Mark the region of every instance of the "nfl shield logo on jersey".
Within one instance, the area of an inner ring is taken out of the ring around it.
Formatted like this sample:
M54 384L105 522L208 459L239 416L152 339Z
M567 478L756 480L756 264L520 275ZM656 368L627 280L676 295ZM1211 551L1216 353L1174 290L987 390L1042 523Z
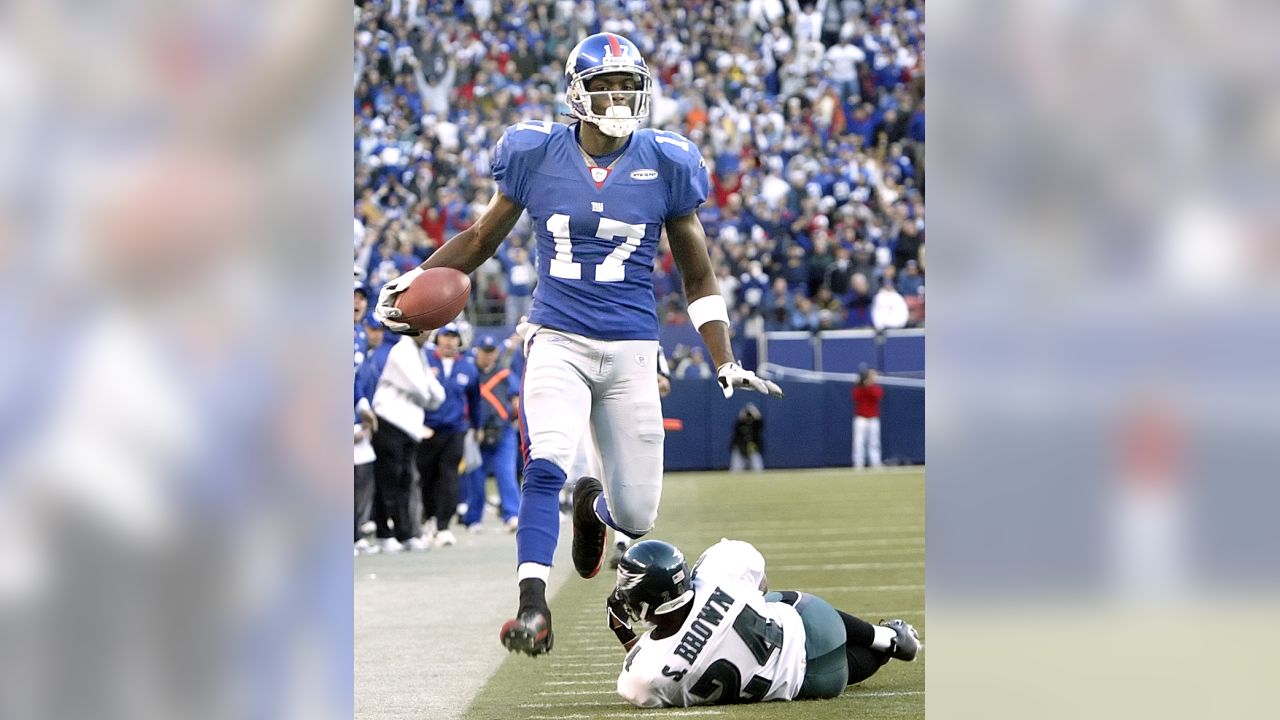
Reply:
M598 184L603 183L608 176L609 172L608 168L596 167L592 167L590 170L591 178Z

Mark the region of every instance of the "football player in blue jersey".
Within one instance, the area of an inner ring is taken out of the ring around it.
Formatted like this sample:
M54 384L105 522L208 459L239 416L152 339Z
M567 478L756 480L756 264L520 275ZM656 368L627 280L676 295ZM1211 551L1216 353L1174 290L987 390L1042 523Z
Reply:
M528 319L520 328L526 359L522 420L526 438L525 476L517 532L519 599L517 616L503 625L500 638L507 649L537 656L552 649L553 635L545 588L558 538L558 495L579 444L590 424L604 461L603 482L579 482L574 494L572 561L581 577L593 577L602 565L608 526L634 539L648 533L655 523L662 482L664 433L656 377L658 323L652 278L655 253L664 227L682 278L690 319L698 329L718 370L717 378L726 397L740 388L782 397L779 387L738 366L730 348L727 310L719 290L696 209L706 200L710 180L698 148L677 133L637 128L649 111L652 77L635 44L613 33L598 33L579 42L565 63L566 102L576 122L525 121L507 128L495 147L492 170L498 190L475 224L449 240L422 265L385 286L374 313L394 332L412 332L394 305L395 299L425 268L447 266L469 274L493 255L526 209L536 231L538 281Z

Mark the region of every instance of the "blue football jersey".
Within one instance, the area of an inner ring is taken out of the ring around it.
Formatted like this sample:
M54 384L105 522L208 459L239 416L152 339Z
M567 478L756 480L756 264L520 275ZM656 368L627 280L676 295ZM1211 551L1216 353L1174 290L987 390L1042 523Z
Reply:
M677 133L647 129L637 130L606 178L601 179L602 170L588 167L580 150L572 126L544 121L527 121L508 127L496 146L492 163L493 175L501 191L526 208L536 232L538 283L534 292L530 322L595 338L609 340L655 340L659 335L652 275L662 224L667 220L691 213L707 198L709 181L704 161L695 145Z

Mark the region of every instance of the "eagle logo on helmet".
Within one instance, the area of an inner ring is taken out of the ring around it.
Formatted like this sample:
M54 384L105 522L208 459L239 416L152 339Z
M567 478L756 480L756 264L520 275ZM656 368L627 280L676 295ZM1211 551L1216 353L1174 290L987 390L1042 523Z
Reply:
M633 545L624 555L619 564L617 578L617 590L626 611L633 621L645 620L651 612L660 614L670 612L691 601L694 594L691 583L692 575L682 553L674 545L658 540L646 540Z

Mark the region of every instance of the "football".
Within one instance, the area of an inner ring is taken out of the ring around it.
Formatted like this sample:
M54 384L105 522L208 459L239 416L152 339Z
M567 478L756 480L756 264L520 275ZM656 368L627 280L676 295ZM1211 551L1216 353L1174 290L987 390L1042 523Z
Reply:
M408 288L395 297L395 306L403 312L399 320L420 331L429 331L440 327L455 319L465 306L469 298L471 285L468 275L449 267L436 267L427 269L410 284Z

